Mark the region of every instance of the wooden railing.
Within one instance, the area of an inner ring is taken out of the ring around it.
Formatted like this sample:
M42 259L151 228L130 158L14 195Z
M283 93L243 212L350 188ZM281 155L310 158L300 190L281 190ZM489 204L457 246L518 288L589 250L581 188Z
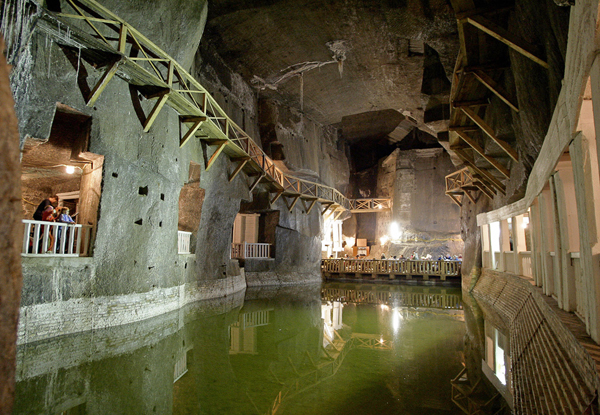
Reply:
M92 107L115 74L141 91L150 99L156 99L156 103L143 123L144 131L148 131L165 105L169 106L179 113L182 133L179 144L183 147L193 136L216 148L207 162L208 171L222 151L227 154L239 164L230 180L242 169L248 169L256 178L252 190L261 180L271 184L272 191L328 204L332 210L343 210L351 208L349 200L334 188L294 177L283 173L252 138L224 111L210 93L174 59L128 23L94 0L61 0L60 5L63 13L53 13L38 6L40 16L37 22L37 27L58 44L79 50L80 56L95 64L101 55L104 60L97 65L106 68L96 85L92 88L86 104Z
M350 208L352 213L357 213L378 212L387 211L391 210L392 202L391 198L370 198L368 199L354 199L350 200Z
M461 276L461 261L431 260L368 260L346 259L325 259L322 263L322 271L333 273L351 273L374 274L416 275L428 275L445 277L450 276Z
M192 232L180 231L178 231L178 253L181 254L189 254L191 253L190 249L190 245Z
M270 250L271 244L265 243L249 243L245 242L243 243L232 243L231 254L231 258L244 259L265 259L270 258Z
M67 257L88 256L91 241L92 227L88 225L72 224L54 222L30 220L23 220L24 228L22 248L22 256L58 256Z

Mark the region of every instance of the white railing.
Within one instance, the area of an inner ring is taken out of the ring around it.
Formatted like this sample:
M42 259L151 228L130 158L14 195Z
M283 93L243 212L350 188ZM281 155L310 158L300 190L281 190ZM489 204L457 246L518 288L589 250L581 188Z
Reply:
M189 254L191 253L190 248L190 243L192 232L180 231L178 231L178 253L181 254Z
M493 252L493 257L494 263L491 265L493 265L493 269L500 270L504 269L503 268L502 259L502 252L496 251Z
M22 256L58 256L67 257L88 256L91 239L92 226L88 225L60 223L56 222L29 220L22 220L24 227L22 250Z
M263 259L270 258L270 248L271 244L265 243L249 243L245 242L243 243L233 243L231 250L231 258L250 259L250 258L259 259Z
M525 276L529 277L533 277L531 251L521 251L518 253L519 257L519 274Z
M576 312L585 322L587 306L586 301L587 297L584 284L581 266L580 256L580 252L572 252L570 253L572 268L573 266L573 273L575 278L576 298L577 307L576 308Z
M268 309L246 313L243 314L243 328L247 328L265 326L270 324L270 312L274 309Z
M512 251L506 251L502 253L503 263L503 271L508 272L513 274L517 274L517 270L515 268L514 252Z
M490 255L490 251L486 251L484 250L482 254L482 263L484 268L490 269L491 267L490 261L491 263Z

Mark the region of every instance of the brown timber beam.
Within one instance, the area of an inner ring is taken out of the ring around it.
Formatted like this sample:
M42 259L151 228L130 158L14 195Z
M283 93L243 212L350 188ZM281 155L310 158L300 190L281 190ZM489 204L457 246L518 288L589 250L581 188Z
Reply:
M517 112L519 112L517 105L512 102L508 97L507 94L502 87L487 74L484 72L479 70L473 72L473 74L479 82L480 82L493 93L504 102L512 109Z
M496 160L492 157L485 154L484 149L478 145L478 143L464 132L458 131L456 132L462 140L466 143L476 152L489 163L493 166L506 178L510 178L510 174L509 170Z
M491 183L491 185L499 190L505 195L505 186L495 177L491 173L484 169L479 168L475 163L473 159L466 154L463 150L456 149L454 150L457 155L459 155L464 162L481 176ZM488 185L485 182L484 185Z
M516 162L518 161L518 156L516 152L509 144L495 136L495 133L491 127L470 108L463 107L459 109L464 113L476 124L481 128L486 135L487 135L497 144Z
M276 194L274 198L270 201L270 204L274 204L281 196L283 194L283 190L276 192Z
M180 121L182 124L187 123L192 123L192 125L184 136L180 140L180 148L184 146L187 142L196 132L199 128L202 122L206 121L206 117L194 116L180 116Z
M87 106L93 106L94 104L115 74L122 60L118 60L110 65L103 74L93 89L87 102L86 103Z
M239 161L240 163L229 178L229 182L233 181L233 180L239 173L251 158L252 157L242 157L232 160L233 161Z
M288 207L289 212L291 213L296 204L300 198L301 195L297 195L293 197L293 199L292 203ZM287 207L287 203L286 201L286 205Z
M249 191L251 193L252 193L261 180L265 177L266 174L264 172L259 175L258 176L252 185L250 186Z
M208 145L211 146L217 146L217 148L208 161L205 170L208 171L214 163L227 144L229 140L206 140Z
M474 26L518 52L547 69L549 68L549 64L539 57L534 51L534 47L515 35L486 18L482 16L470 16L465 19L468 23Z

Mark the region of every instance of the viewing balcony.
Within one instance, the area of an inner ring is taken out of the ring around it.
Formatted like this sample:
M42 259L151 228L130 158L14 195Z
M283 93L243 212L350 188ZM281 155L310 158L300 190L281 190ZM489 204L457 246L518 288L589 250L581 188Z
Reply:
M92 233L92 226L88 225L60 223L54 222L30 220L23 220L24 227L23 232L22 256L75 257L80 257L89 256Z
M178 254L191 254L190 245L192 232L180 231L178 231Z
M242 243L232 243L231 252L231 259L270 259L271 249L271 244L265 243L249 243L246 242Z

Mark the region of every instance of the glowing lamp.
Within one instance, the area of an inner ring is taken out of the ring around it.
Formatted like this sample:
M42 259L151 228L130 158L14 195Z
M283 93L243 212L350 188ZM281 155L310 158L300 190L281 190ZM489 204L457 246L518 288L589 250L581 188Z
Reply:
M73 174L75 171L75 167L70 165L67 165L66 168L66 173L69 174Z
M383 246L384 245L389 241L389 237L386 235L385 235L380 238L380 241Z

